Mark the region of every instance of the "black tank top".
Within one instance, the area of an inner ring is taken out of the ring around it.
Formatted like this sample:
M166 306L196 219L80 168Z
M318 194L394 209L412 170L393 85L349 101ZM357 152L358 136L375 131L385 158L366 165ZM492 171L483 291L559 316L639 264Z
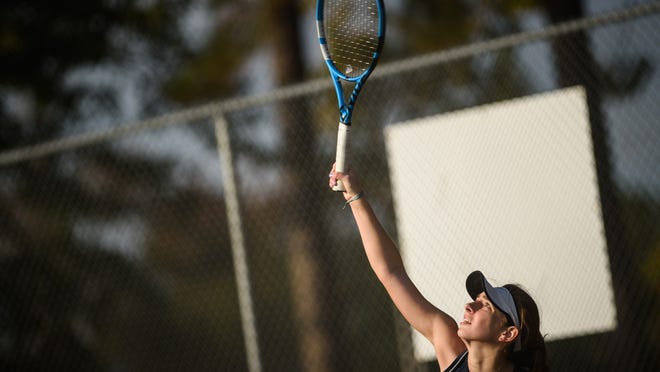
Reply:
M457 357L444 372L469 372L467 360L468 360L468 354L467 349ZM523 372L524 369L518 366L514 366L514 372Z

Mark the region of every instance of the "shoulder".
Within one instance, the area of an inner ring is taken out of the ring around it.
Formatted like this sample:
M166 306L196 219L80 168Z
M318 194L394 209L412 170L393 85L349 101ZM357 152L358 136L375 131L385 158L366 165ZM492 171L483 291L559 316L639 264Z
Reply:
M466 352L466 347L463 341L457 334L457 325L455 321L444 312L438 311L433 317L433 322L431 337L429 338L434 347L439 365L443 368L451 364L456 360L460 358Z

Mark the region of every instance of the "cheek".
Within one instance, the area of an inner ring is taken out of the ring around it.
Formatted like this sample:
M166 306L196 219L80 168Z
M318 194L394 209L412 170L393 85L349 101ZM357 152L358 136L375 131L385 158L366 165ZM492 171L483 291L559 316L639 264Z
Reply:
M501 332L501 328L497 327L491 322L486 319L473 319L473 322L468 326L458 328L458 336L466 340L495 342L498 338Z
M481 315L476 315L471 319L471 323L464 327L459 327L459 331L464 331L472 335L483 337L491 335L496 331L500 329L499 322L495 319L489 314L485 314Z
M498 334L506 330L507 326L507 322L505 317L503 315L500 317L493 317L491 320L490 327L493 333L497 333Z
M497 335L506 329L506 320L504 316L500 314L484 314L484 316L479 317L478 322L478 326L482 331L483 334Z

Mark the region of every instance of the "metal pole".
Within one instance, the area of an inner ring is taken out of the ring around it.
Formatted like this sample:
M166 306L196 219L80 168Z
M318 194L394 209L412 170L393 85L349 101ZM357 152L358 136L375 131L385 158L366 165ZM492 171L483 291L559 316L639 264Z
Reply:
M254 310L252 299L249 271L245 250L243 231L234 171L233 160L228 131L228 124L222 113L215 117L215 130L221 167L224 172L222 177L226 204L226 208L234 268L236 278L241 319L244 336L247 363L249 372L261 372L262 368L260 360L260 355Z

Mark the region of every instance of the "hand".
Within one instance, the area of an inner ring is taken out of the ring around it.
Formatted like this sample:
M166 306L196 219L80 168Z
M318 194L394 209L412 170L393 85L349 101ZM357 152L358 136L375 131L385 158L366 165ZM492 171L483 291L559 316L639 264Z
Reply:
M345 189L343 193L345 200L348 200L354 196L362 190L356 171L350 166L345 173L340 172L336 172L335 165L333 163L332 169L329 175L329 187L331 188L337 184L337 180L341 180Z

